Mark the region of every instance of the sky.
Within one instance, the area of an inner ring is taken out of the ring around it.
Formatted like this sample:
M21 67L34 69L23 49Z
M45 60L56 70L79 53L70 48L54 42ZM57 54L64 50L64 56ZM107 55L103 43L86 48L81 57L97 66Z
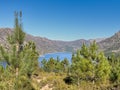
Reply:
M22 11L23 13L23 28L25 32L32 35L37 36L45 37L53 40L57 40L70 41L80 39L89 39L102 38L109 37L113 35L120 30L120 0L0 0L0 28L7 28L5 27L13 28L14 26L14 12L17 11Z

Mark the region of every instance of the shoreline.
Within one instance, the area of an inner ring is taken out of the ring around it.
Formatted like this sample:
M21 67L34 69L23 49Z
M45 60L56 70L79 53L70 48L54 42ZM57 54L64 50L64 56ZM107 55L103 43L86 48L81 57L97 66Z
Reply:
M46 53L38 56L41 57L42 57L46 55L47 54L56 54L63 53L67 53L72 54L72 52L54 52L50 53Z

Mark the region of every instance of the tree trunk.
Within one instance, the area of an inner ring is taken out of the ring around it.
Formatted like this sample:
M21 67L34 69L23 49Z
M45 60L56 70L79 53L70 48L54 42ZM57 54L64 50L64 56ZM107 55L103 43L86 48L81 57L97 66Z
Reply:
M19 49L19 44L16 44L16 49L18 55Z
M79 87L79 78L78 76L77 84Z
M17 72L19 71L17 66L16 71L16 76L17 78L19 73Z
M17 57L18 58L19 58L19 44L16 44ZM19 62L18 64L18 59L17 59L16 63L17 61L16 65L17 63L15 70L16 68L16 78L18 75L18 66Z
M95 83L94 79L93 81L93 85Z

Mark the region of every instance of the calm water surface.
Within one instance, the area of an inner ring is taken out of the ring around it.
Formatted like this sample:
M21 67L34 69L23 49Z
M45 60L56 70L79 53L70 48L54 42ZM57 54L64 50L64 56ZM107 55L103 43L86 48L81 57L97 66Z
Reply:
M44 59L49 60L52 56L52 58L57 59L58 56L60 60L64 60L64 58L66 58L70 61L71 61L72 55L72 53L68 52L58 52L56 53L52 53L44 54L43 56L39 57L39 61L43 60Z
M56 53L52 53L44 54L44 55L39 57L38 61L40 62L44 59L49 60L52 56L52 58L57 59L58 56L60 60L64 60L66 57L69 61L70 62L71 62L72 54L73 53L67 52L58 52ZM7 64L5 63L7 62L0 62L0 66L1 65L5 68Z

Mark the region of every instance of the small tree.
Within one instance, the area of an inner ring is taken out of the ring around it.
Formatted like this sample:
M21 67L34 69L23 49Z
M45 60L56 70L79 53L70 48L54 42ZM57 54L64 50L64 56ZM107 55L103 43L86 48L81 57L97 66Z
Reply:
M9 66L5 69L10 73L12 73L9 75L11 75L13 82L12 80L12 85L14 85L14 89L17 90L23 90L23 86L25 88L26 85L26 89L29 89L27 85L32 88L32 86L30 86L30 82L29 81L31 77L31 76L35 71L37 67L38 69L38 60L39 54L37 53L35 44L33 42L29 42L26 44L24 44L25 37L25 33L23 32L22 25L22 12L18 13L19 12L15 12L15 25L14 30L12 34L13 35L8 35L8 37L9 49L4 49L3 45L2 47L1 45L0 50L1 55L0 53L1 57L0 55L1 60L5 61L8 65Z
M68 72L69 66L69 62L67 58L65 58L65 59L61 61L62 67L60 68L63 68L63 72Z
M106 83L106 80L109 80L109 77L111 68L109 63L107 59L102 52L98 54L98 59L96 60L98 60L96 64L96 73L95 71L96 75L96 81L98 81Z
M95 42L94 40L93 44L92 42L88 48L84 43L80 50L79 49L75 55L72 55L72 60L73 58L71 68L72 72L71 72L73 76L77 78L77 82L79 82L76 84L80 85L79 84L80 79L82 82L82 80L87 81L85 80L93 81L94 84L94 81L99 81L101 80L106 81L109 77L110 71L110 67L109 63L107 59L104 55L103 53L98 51L98 48Z
M91 77L93 68L91 61L83 57L82 58L82 54L81 56L80 53L78 58L78 54L76 54L76 61L73 62L71 66L72 71L72 75L76 77L77 79L77 84L79 87L79 82L83 80L87 80L87 78Z
M113 53L112 55L108 57L109 62L112 67L111 70L110 77L110 81L112 81L114 83L120 84L120 58L119 57L115 57L115 55Z
M14 59L9 60L8 64L10 62L16 70L16 75L18 75L18 69L21 61L20 60L19 54L22 52L23 48L23 44L25 37L25 33L23 32L22 25L22 13L20 10L20 13L16 12L15 13L15 21L14 30L13 34L8 36L8 38L7 38L10 45L10 49L11 48L13 49L8 51L11 53L13 53L13 55Z

